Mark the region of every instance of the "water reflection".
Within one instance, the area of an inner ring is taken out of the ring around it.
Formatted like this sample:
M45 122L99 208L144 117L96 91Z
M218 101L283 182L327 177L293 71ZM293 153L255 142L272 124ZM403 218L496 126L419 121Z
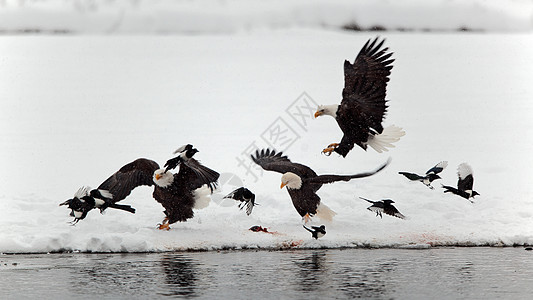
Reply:
M394 292L394 286L388 283L395 280L390 280L394 273L397 263L394 259L388 261L378 262L372 261L362 262L353 266L353 264L349 264L348 266L342 266L335 272L335 278L339 285L336 289L342 292L346 297L353 298L381 298L387 295L392 295Z
M89 254L18 256L2 256L4 265L0 266L2 296L11 295L15 300L22 290L28 298L56 299L61 298L104 298L111 299L154 298L191 298L195 297L225 299L299 299L303 298L328 299L338 298L343 299L361 298L368 299L427 299L439 296L456 299L500 298L528 298L533 276L533 261L531 253L514 249L465 249L400 250L396 249L364 250L326 250L235 252L129 254Z
M298 267L295 272L296 282L292 283L296 291L303 292L318 292L322 295L330 293L336 297L341 294L347 298L380 298L394 293L394 287L386 283L390 280L394 281L394 273L398 265L398 260L393 258L381 259L383 261L358 261L356 257L352 260L347 260L344 255L331 255L332 251L322 250L316 251L306 252L303 257L296 257L292 263Z
M72 262L75 268L72 272L71 285L76 293L84 294L90 291L91 294L99 295L106 295L109 293L122 293L127 294L146 293L150 291L145 288L155 281L153 274L151 264L142 259L142 256L134 255L116 255L96 254L78 258Z
M195 296L196 293L200 270L198 266L200 265L198 262L184 255L163 255L161 259L161 265L164 273L166 285L166 289L171 290L167 293L162 293L162 295L169 296L171 295L176 296Z
M305 257L299 259L295 259L294 263L298 268L296 271L296 275L297 281L295 284L297 290L304 291L315 291L321 288L322 285L326 282L328 275L327 268L326 255L326 251L314 251L309 255L303 256Z

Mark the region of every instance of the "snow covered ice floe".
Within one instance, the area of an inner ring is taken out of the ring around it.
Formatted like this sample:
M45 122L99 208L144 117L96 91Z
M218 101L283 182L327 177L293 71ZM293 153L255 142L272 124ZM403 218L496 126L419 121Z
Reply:
M314 30L283 30L223 36L125 37L0 37L0 46L4 50L0 78L5 88L0 89L1 133L4 142L0 162L0 253L17 253L67 251L175 251L184 250L367 247L396 247L419 248L442 245L484 245L505 246L533 244L533 207L531 190L532 140L533 118L530 51L533 47L532 34L433 34L389 33L385 37L396 58L387 95L391 102L386 124L401 124L407 134L385 155L355 149L348 158L320 155L322 147L341 136L335 123L309 119L304 129L287 114L287 108L304 92L318 103L332 103L341 99L343 59L353 59L361 47L373 34ZM213 194L211 203L188 222L174 224L168 233L154 229L163 217L162 207L151 198L153 188L141 187L122 202L136 208L136 215L121 211L93 212L75 226L69 226L68 210L58 206L83 185L96 186L128 161L144 156L164 163L176 147L191 142L199 149L198 159L222 174L232 174L234 180L225 180L219 193ZM318 192L324 203L337 213L332 223L325 223L327 234L316 241L305 231L286 191L279 189L280 174L258 173L257 181L237 160L254 141L259 147L266 146L263 133L282 117L300 136L284 153L322 173L347 174L371 170L391 156L391 166L373 177L325 186ZM440 184L456 184L456 166L467 161L476 172L474 187L482 195L473 204L459 197L443 193ZM433 191L398 174L400 170L422 170L442 159L450 163ZM391 198L408 220L375 216L358 197L377 199ZM250 217L238 209L234 200L221 198L239 186L246 186L255 192L257 205ZM281 234L274 235L247 230L257 224Z

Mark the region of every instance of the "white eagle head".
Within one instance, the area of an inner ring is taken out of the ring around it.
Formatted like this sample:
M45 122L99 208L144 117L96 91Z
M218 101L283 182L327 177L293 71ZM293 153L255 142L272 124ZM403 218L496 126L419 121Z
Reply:
M288 173L283 174L281 180L281 184L280 188L282 188L286 186L288 189L300 189L302 185L302 181L300 177L294 173L290 172L286 172Z
M153 180L156 185L164 188L169 186L173 183L174 179L173 173L169 171L165 171L165 169L159 169L154 172L153 176Z
M338 107L338 105L319 105L316 112L315 111L314 117L316 118L322 115L329 115L335 118L336 118Z

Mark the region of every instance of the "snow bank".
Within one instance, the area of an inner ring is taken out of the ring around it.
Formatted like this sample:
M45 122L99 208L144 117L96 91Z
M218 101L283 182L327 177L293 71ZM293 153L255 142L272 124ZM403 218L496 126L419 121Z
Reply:
M407 132L390 152L380 154L355 149L345 158L320 155L324 146L340 140L342 134L332 118L310 119L316 105L339 102L343 83L342 62L353 58L370 35L366 33L289 30L218 36L101 37L55 36L0 37L0 83L0 135L3 139L0 160L0 252L101 251L161 251L241 248L396 247L419 248L441 245L496 245L533 244L533 194L530 188L533 144L533 89L531 83L533 37L529 34L436 34L388 33L386 44L393 51L395 60L388 92L390 107L384 126L395 124ZM174 224L168 233L154 229L163 218L162 207L151 198L151 189L143 186L122 202L137 208L136 215L109 209L104 216L93 210L86 219L71 227L67 209L57 205L72 196L82 184L95 187L123 165L141 156L164 163L176 148L190 142L201 151L196 155L204 164L222 173L220 193L213 195L211 204L187 223ZM280 189L280 174L245 168L252 162L246 159L253 146L264 147L271 145L282 150L294 161L309 165L318 173L348 174L372 170L391 156L392 164L374 177L324 186L318 193L326 205L338 213L331 224L325 222L327 234L316 242L303 227L286 191ZM474 168L474 189L481 194L473 203L441 191L440 184L454 185L457 181L456 167L466 161ZM422 173L443 159L450 162L433 190L399 175L399 171ZM258 205L249 217L231 200L222 200L222 196L242 184L255 192ZM408 220L375 216L359 196L372 199L392 198ZM258 224L280 234L254 233L247 229Z
M461 30L492 31L530 31L533 26L533 2L525 0L434 0L430 1L424 0L391 1L383 0L360 0L312 1L298 0L288 1L276 0L264 1L260 0L242 1L238 0L222 1L194 0L196 1L151 0L109 1L105 0L79 1L46 0L38 1L27 1L5 0L0 2L0 31L7 33L118 33L122 34L177 33L194 34L239 32L266 28L275 29L296 27L317 28L339 28L343 27L361 30L395 30L452 31Z

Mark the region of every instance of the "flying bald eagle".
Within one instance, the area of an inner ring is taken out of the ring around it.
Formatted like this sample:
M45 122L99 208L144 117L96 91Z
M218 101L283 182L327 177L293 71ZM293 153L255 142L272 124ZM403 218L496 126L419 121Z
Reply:
M381 48L385 40L380 41L377 37L373 41L369 39L360 51L353 64L346 60L344 66L345 85L342 94L343 99L340 104L328 105L320 105L314 116L328 115L335 118L344 135L339 143L332 143L322 152L329 156L333 151L345 157L355 144L365 150L370 146L376 151L380 153L394 147L393 143L399 140L405 133L402 129L393 125L383 129L382 122L387 111L386 88L394 59L390 59L393 53L387 53L388 48Z
M323 220L330 221L336 213L322 203L320 197L315 193L325 184L332 183L338 181L348 181L352 179L367 177L375 174L385 168L389 164L390 160L375 170L374 171L351 175L318 175L310 168L304 165L292 162L280 152L276 153L275 150L265 149L259 151L258 149L254 155L250 155L253 161L267 171L273 171L283 174L281 180L281 188L286 186L294 206L298 213L302 216L306 224L312 216L316 215Z
M194 216L193 208L198 209L206 207L210 200L209 196L216 187L219 174L201 164L197 160L190 158L185 162L180 164L179 172L175 174L160 168L155 161L143 158L140 158L122 167L99 186L99 189L107 191L112 195L115 202L122 200L128 196L132 190L139 186L154 186L153 198L165 208L165 218L158 228L169 230L169 225L178 221L185 221Z
M441 185L445 189L444 193L450 192L454 194L458 195L468 200L473 203L474 202L468 198L473 198L478 195L480 195L478 192L473 190L473 183L474 181L472 168L467 163L463 163L458 166L457 174L459 179L458 178L457 188L449 186Z

